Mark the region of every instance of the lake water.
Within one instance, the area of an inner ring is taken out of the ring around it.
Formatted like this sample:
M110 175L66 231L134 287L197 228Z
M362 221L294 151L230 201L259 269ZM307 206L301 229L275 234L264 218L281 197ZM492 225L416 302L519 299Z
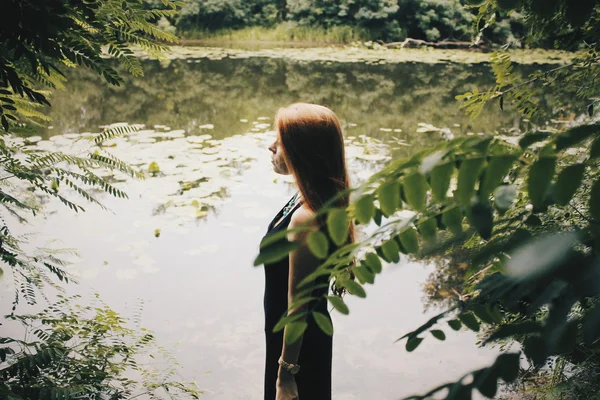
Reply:
M129 317L141 308L141 325L154 330L160 343L169 348L182 365L181 378L195 380L205 392L205 399L259 399L262 395L264 345L262 303L263 269L252 266L259 242L272 218L295 191L289 179L273 174L267 147L273 139L272 118L278 107L297 101L313 102L329 106L340 116L347 141L347 154L353 182L358 183L393 158L404 156L451 136L514 131L528 124L512 112L490 107L474 122L460 111L454 96L476 87L489 88L494 82L489 67L479 64L465 64L310 62L271 57L219 58L196 57L165 62L145 61L146 75L118 88L106 86L96 75L79 70L70 73L68 91L53 94L52 127L44 130L41 138L30 139L35 147L68 151L86 146L88 133L100 132L100 126L122 122L144 124L144 130L109 142L107 150L145 172L154 161L161 171L139 182L116 173L111 179L131 197L127 201L97 194L110 211L85 203L87 212L78 214L49 201L46 214L20 230L39 232L34 241L38 246L53 238L61 241L52 247L74 247L81 253L68 270L80 279L80 285L67 287L69 292L84 293L83 301L96 290L111 307ZM333 399L394 399L423 392L491 362L496 350L477 347L474 333L447 329L445 343L429 337L413 353L406 353L403 342L394 344L394 340L423 323L439 310L422 292L434 266L402 259L397 265L387 265L373 286L367 286L367 299L346 298L352 312L347 317L334 312ZM5 278L1 311L8 312L13 296ZM519 67L521 73L533 72L536 66Z

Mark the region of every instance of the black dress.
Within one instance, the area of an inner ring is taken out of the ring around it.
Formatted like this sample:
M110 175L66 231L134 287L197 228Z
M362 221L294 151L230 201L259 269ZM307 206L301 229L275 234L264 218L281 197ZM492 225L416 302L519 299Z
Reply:
M266 348L266 357L264 387L264 400L276 400L276 384L279 366L278 361L281 355L283 342L283 330L273 334L273 328L282 316L287 312L289 265L289 256L279 261L271 264L265 264L265 286L264 301ZM308 326L304 334L298 361L300 368L299 374L295 375L300 400L331 400L332 338L320 330L310 315L306 321ZM265 237L276 232L287 229L293 213L301 206L299 202L279 223L275 225L283 213L283 208L270 223ZM327 308L327 301L323 300L308 306L330 318ZM316 289L313 295L317 296L327 294L327 287L320 289Z

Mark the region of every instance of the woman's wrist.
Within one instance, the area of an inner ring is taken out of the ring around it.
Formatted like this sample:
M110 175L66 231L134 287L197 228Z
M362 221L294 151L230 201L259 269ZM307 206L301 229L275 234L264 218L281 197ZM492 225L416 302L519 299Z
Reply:
M294 380L294 375L280 365L278 371L278 378L282 381Z

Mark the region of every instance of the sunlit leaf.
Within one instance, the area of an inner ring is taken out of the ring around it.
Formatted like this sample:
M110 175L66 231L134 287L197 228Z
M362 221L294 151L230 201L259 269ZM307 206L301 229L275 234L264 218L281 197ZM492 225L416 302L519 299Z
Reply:
M356 219L362 224L367 224L375 215L375 211L374 200L373 196L369 195L365 195L358 199L355 204L355 211Z
M327 298L331 304L336 310L342 314L346 315L349 314L349 309L342 299L340 297L336 296L327 296Z
M435 201L441 202L445 200L449 187L451 178L454 171L454 162L448 162L435 166L431 171L431 181L432 195Z
M419 245L418 236L416 230L411 228L405 230L398 235L398 238L401 244L406 251L411 254L417 254L419 249Z
M282 240L274 244L272 244L260 250L259 254L256 258L254 262L254 266L271 264L281 260L287 256L290 252L295 250L300 247L301 244L298 242L290 242L286 240Z
M419 173L414 173L407 176L404 179L403 189L406 200L409 206L416 210L421 211L425 210L426 203L427 183L425 178L426 177Z
M312 253L318 258L323 259L327 257L329 250L329 242L326 235L322 232L317 230L310 233L307 238L307 244Z
M374 276L372 272L365 266L364 267L363 265L352 268L352 270L354 274L361 284L368 283L373 284L374 282Z
M380 273L382 270L382 266L381 262L379 258L376 254L372 253L367 253L364 260L365 264L375 273Z
M435 217L431 217L422 220L417 224L417 228L422 237L427 241L433 241L436 239L437 229L437 225Z
M456 235L462 233L462 224L463 216L461 211L459 207L454 206L445 210L442 215L442 222L452 233Z
M327 219L327 226L328 232L331 238L336 245L341 245L345 243L347 239L349 230L349 223L347 215L345 210L340 208L335 208L330 210Z
M366 297L366 293L363 287L358 283L352 280L348 280L343 282L343 286L347 289L349 293L356 296L361 298L365 298Z
M482 199L486 198L501 184L503 179L508 173L513 165L516 158L513 156L493 156L487 166L484 173L480 188L480 196Z
M395 180L390 182L386 182L380 186L377 190L377 196L379 200L381 212L386 216L391 216L401 205L400 192L400 188L399 183Z
M399 251L398 245L393 238L392 239L385 241L381 246L382 251L386 258L387 259L394 263L398 263L400 260Z
M478 158L468 159L462 161L459 171L458 176L457 197L461 204L465 205L469 205L474 194L474 187L482 171L485 161L483 157Z
M303 335L306 330L308 326L306 322L302 321L303 322L293 322L287 325L285 329L285 340L287 344L293 344Z
M331 336L333 335L333 326L331 321L328 317L323 314L319 312L313 311L312 315L315 321L321 330L328 335Z

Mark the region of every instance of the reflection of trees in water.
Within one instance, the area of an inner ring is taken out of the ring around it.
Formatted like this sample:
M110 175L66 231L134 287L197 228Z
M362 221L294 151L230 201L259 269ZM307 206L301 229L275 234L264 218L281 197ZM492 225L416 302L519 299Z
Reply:
M414 133L419 122L426 122L441 127L449 127L457 133L486 131L513 126L513 115L490 106L478 120L470 121L459 109L454 96L476 87L485 88L494 85L488 66L456 64L422 64L412 63L377 65L358 63L303 62L268 58L248 58L250 59L196 60L176 60L163 65L156 61L145 61L145 76L131 81L122 87L107 87L95 74L78 69L71 73L69 92L56 92L53 97L52 117L56 132L90 130L97 130L99 125L117 121L144 123L148 125L162 124L197 132L199 125L210 123L216 126L211 133L217 139L253 128L250 123L241 123L240 119L254 119L260 116L272 117L279 107L297 101L315 102L331 106L345 123L356 123L357 127L345 127L348 135L366 134L380 138L392 135L408 141L415 147L431 143L431 135ZM403 129L402 133L380 132L381 127ZM519 67L523 73L533 71L532 67Z

